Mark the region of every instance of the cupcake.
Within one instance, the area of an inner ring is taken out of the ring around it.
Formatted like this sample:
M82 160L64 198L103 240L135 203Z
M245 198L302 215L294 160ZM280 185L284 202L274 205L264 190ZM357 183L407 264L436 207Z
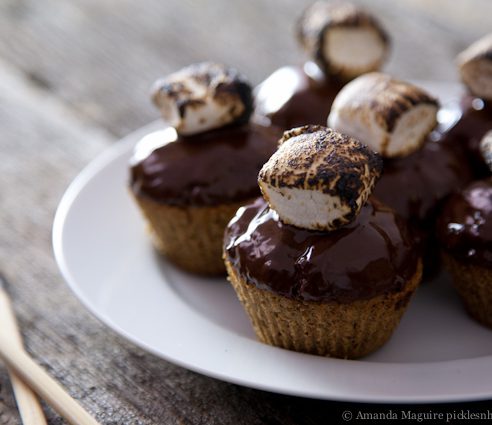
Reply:
M440 208L444 199L454 190L465 185L471 178L471 172L467 163L458 156L456 150L441 141L442 135L439 130L432 132L437 122L438 101L423 90L411 84L396 80L386 74L372 73L360 77L345 86L336 98L328 120L330 127L357 138L381 154L384 159L384 170L374 190L374 196L387 205L393 208L409 223L416 245L423 253L425 276L430 277L435 275L439 268L439 251L435 237L434 226Z
M438 235L441 245L445 265L452 277L454 285L458 292L468 313L480 323L492 328L492 177L473 182L463 190L452 195L446 203L438 222ZM489 131L482 140L482 146L488 160L488 164L492 167L492 131Z
M271 123L285 130L308 124L325 124L333 99L346 82L366 72L378 70L386 58L389 48L388 36L376 18L369 13L349 3L337 3L317 2L307 8L298 21L297 32L299 43L311 59L302 66L288 66L278 69L257 88L255 116L268 118Z
M447 105L449 109L457 113L459 119L446 135L444 141L454 148L464 148L473 169L475 178L480 178L488 176L489 170L480 151L480 142L486 132L492 129L492 33L473 43L473 44L459 55L457 59L461 78L467 90L457 105L453 104Z
M271 128L249 122L252 109L252 92L250 84L234 69L211 63L200 63L188 67L156 82L153 91L153 100L161 112L166 125L163 129L147 135L138 142L130 162L130 189L148 223L154 244L158 251L176 265L190 272L207 275L226 273L222 259L222 243L225 226L239 207L260 195L256 182L258 171L275 150L279 132Z
M342 358L357 358L368 354L379 348L390 338L420 281L422 268L418 253L412 247L412 241L405 222L392 210L369 196L383 166L380 157L358 141L321 126L305 126L285 132L278 150L263 167L258 177L264 198L240 208L225 230L224 257L230 281L250 318L257 337L264 343L296 351Z

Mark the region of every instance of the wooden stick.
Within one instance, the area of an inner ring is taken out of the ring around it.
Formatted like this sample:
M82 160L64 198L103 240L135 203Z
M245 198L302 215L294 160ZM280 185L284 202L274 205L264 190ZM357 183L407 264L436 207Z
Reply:
M64 418L72 425L99 425L97 421L91 416L73 399L67 394L63 387L52 378L37 364L33 360L24 350L17 347L4 335L0 335L0 356L8 366L12 368L18 376L34 390L39 395L45 400Z
M23 425L47 425L46 419L38 399L28 386L14 374L10 368L8 370L17 405L22 421ZM0 332L5 335L9 335L11 343L19 348L23 348L21 336L18 328L13 310L9 299L4 290L2 283L0 281ZM4 279L0 275L0 280Z
M38 399L28 386L15 375L9 367L8 369L11 383L14 393L17 405L22 422L23 425L47 425L45 416Z
M72 425L99 425L97 421L91 416L73 399L67 394L63 387L52 378L38 365L33 360L25 351L19 341L19 336L6 331L5 323L7 315L7 305L12 312L8 297L2 286L0 290L0 356L6 364L23 382L27 384L41 397L46 401L64 418Z

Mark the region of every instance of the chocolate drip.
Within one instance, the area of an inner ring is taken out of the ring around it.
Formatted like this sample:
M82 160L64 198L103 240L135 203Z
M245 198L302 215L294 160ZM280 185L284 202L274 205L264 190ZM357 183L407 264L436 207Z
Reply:
M439 219L437 228L438 232L438 237L443 249L455 257L464 261L486 267L492 267L492 179L483 180L474 182L462 192L454 194L447 202Z
M277 71L263 83L257 96L257 103L256 114L268 117L273 124L284 130L310 124L326 125L328 116L334 99L343 86L343 83L335 79L327 79L319 74L315 76L308 75L302 67L284 67ZM314 68L314 64L308 64Z
M172 127L148 135L137 145L131 163L131 187L135 194L146 196L157 202L172 205L187 206L191 205L200 206L234 202L260 196L257 180L258 172L276 149L278 140L281 135L279 130L254 124L248 124L241 126L231 126L188 137L179 136Z
M418 255L414 249L404 221L391 210L374 200L364 206L355 221L333 232L311 231L284 224L279 219L277 214L267 206L264 200L259 198L256 202L240 210L226 229L225 240L225 256L244 279L258 287L290 298L313 301L334 301L346 303L359 299L367 299L383 294L401 290L417 269Z

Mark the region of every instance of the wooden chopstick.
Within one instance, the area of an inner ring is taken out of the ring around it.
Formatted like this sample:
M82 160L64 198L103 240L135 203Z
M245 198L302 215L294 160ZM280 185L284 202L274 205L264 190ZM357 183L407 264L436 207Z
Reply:
M8 368L11 383L14 393L17 405L22 422L23 425L46 425L47 422L40 404L36 396L26 384L22 381Z
M14 346L5 335L0 335L0 356L8 366L12 368L19 377L25 382L39 395L45 400L63 417L72 425L98 425L98 422L73 399L67 394L63 387L52 378L37 364L33 361L25 351Z
M63 387L52 378L38 365L34 361L27 353L19 342L19 333L15 334L5 331L4 320L10 321L14 320L13 315L8 296L2 285L0 292L0 356L11 371L12 369L18 377L41 397L51 405L56 411L72 425L99 425L97 421L87 412L75 400L70 397ZM4 313L9 309L12 315L7 319L8 313Z
M9 367L8 370L10 379L23 425L47 425L46 419L38 399L28 386L21 380L17 376ZM5 291L5 283L4 279L0 274L0 328L2 333L10 336L10 343L22 349L23 345L21 337L9 298Z

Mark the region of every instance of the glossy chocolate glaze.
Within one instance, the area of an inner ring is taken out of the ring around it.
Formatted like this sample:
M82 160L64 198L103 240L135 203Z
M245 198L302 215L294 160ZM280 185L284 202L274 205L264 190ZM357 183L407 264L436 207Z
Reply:
M225 256L246 281L258 287L290 298L311 301L334 301L346 303L359 299L367 299L383 294L401 290L417 269L418 255L414 249L404 221L391 210L376 201L371 201L364 206L354 222L333 232L311 231L283 224L273 210L269 209L263 199L259 198L256 202L240 209L225 231Z
M489 175L489 170L485 163L480 150L480 141L487 131L492 129L492 102L487 102L467 94L461 101L447 107L454 108L460 116L456 123L443 138L443 142L455 147L460 147L465 148L466 153L473 169L473 173L476 178L481 178Z
M436 220L443 202L450 193L465 186L472 179L472 173L464 154L447 144L441 142L441 134L434 132L420 150L402 158L384 160L383 174L376 184L373 195L387 205L395 209L408 223L412 232L416 247L422 254L424 262L424 273L426 278L430 278L437 274L440 266L440 256L434 228Z
M254 124L247 124L240 126L231 126L188 137L178 136L175 130L171 127L149 134L138 143L131 161L131 188L135 194L146 196L159 203L182 206L203 206L234 202L255 197L260 195L257 180L258 172L276 149L281 132L277 129Z
M443 249L458 259L471 263L481 265L485 267L492 267L492 179L487 179L474 182L464 190L451 196L444 207L437 226L439 240Z
M309 124L317 124L326 126L328 116L334 99L344 85L336 79L327 80L314 63L309 62L303 67L284 67L276 71L260 85L256 94L256 116L265 116L270 119L271 123L285 130Z
M383 174L377 183L373 195L384 203L393 208L413 225L420 227L425 226L428 221L433 221L439 203L454 190L465 186L472 178L471 171L466 161L457 154L456 150L439 140L439 134L434 133L426 142L421 149L405 157L392 159L384 159Z

